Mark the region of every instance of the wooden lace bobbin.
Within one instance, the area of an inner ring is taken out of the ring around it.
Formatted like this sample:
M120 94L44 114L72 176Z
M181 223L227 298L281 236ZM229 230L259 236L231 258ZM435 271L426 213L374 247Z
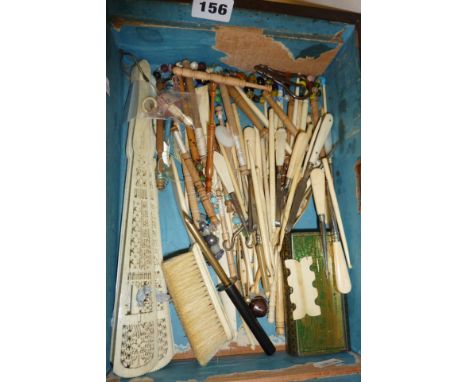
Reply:
M177 144L179 147L181 153L181 157L185 163L199 196L206 213L210 219L211 223L215 225L218 225L218 220L214 212L214 209L211 203L203 185L200 179L200 177L184 144L182 140L180 132L177 127L173 126L171 129Z
M273 98L270 93L264 91L263 95L265 99L272 108L277 115L288 131L292 136L296 136L298 132L298 131L296 127L292 122L288 116L284 112L280 106L273 100Z
M206 190L209 194L211 192L213 172L213 158L215 139L215 122L214 124L215 109L216 83L211 82L209 86L210 98L210 119L208 124L207 137L207 157L205 171L205 184Z
M322 162L329 191L330 191L330 197L336 219L339 230L340 235L349 269L353 268L352 267L349 254L349 250L347 242L343 224L334 186L333 179L331 172L327 156L321 159Z
M230 95L233 99L236 104L252 122L255 127L259 130L262 137L268 134L268 130L265 128L263 123L257 116L244 99L239 93L235 87L228 86L228 90Z
M201 217L198 206L198 201L197 201L195 189L191 175L187 168L185 161L182 161L181 165L182 165L183 174L184 176L185 188L191 213L194 221L198 222L201 221Z
M204 161L206 156L206 144L204 140L203 131L203 126L201 121L199 107L201 106L199 105L193 108L193 123L195 139L196 153L196 157L193 157L192 146L190 146L190 152L192 153L192 157L197 164L200 160ZM187 77L186 83L187 89L191 97L197 99L197 93L195 90L195 86L193 83L193 77ZM181 64L185 67L190 67L190 63L188 60L184 60ZM193 141L188 141L191 143ZM198 158L198 160L195 159Z
M258 84L245 81L238 78L233 77L229 77L217 74L212 73L208 73L200 71L195 71L190 69L175 67L172 68L173 73L181 76L194 78L199 80L210 81L219 84L224 84L232 86L247 87L263 90L267 90L271 91L271 86Z
M236 86L237 87L235 87L238 93L242 98L248 106L254 113L262 123L263 126L268 127L268 119L265 115L256 105L247 95L242 89Z
M201 159L198 151L195 134L195 129L200 127L200 119L197 110L192 113L190 112L190 108L187 102L184 98L182 102L182 107L184 114L191 116L193 121L193 128L188 127L190 126L185 126L185 130L188 138L188 144L192 158L195 163L198 163ZM187 82L187 87L189 94L193 97L195 96L194 85L193 87L192 79L188 77ZM183 77L179 76L179 86L181 92L185 92L184 80Z

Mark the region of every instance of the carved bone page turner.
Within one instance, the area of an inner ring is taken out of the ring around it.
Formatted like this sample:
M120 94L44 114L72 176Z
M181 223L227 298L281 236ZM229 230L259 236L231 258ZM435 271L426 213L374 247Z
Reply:
M312 256L308 256L301 258L300 263L293 259L289 259L285 260L285 267L290 270L290 274L287 278L287 284L292 290L290 294L290 299L291 303L295 304L295 308L293 312L293 319L298 320L304 318L306 314L310 316L319 316L321 313L321 308L314 302L318 296L318 291L313 285L315 278L315 273L310 268L313 262Z
M127 157L128 161L124 197L124 204L120 238L118 274L116 293L112 356L114 372L118 375L127 378L138 376L165 366L173 356L173 343L168 301L161 301L157 296L166 294L167 290L161 268L162 254L159 221L158 197L154 173L156 166L154 155L156 151L155 136L150 119L134 119L130 123L127 141ZM151 78L149 63L141 60L140 66L148 78ZM132 81L143 80L143 76L136 66L132 72ZM136 101L139 106L148 95L140 91Z

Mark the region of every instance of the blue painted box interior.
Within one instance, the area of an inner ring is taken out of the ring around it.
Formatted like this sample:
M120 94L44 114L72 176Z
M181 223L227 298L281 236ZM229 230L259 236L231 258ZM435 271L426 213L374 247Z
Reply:
M107 25L107 76L110 87L106 100L107 112L107 173L106 184L107 202L106 206L107 226L106 237L107 251L106 255L107 275L106 334L107 338L106 359L106 369L110 370L109 352L118 254L118 248L126 164L125 150L127 127L123 113L129 82L121 69L119 48L132 53L139 59L148 59L153 69L164 63L174 63L185 58L228 66L223 63L224 53L214 49L217 23L206 20L191 18L191 4L154 1L115 1L108 2L108 15L116 19L123 17L127 20L139 20L133 24L128 22L120 25L109 21ZM234 9L229 25L248 28L261 28L264 34L287 47L294 59L305 57L317 57L338 45L336 35L340 40L340 49L323 74L327 80L327 92L328 110L334 115L333 140L333 156L335 185L347 235L353 267L350 272L353 289L346 297L349 325L350 349L359 354L361 349L360 298L360 218L356 193L355 162L360 159L360 62L353 25L277 14ZM189 241L178 212L171 184L159 194L161 208L160 217L164 255L189 247ZM315 229L317 226L313 203L309 203L308 209L295 229ZM183 348L187 341L174 310L171 309L175 344ZM264 319L260 320L269 335L274 335L274 327ZM172 376L174 381L178 376L177 369L170 365L165 373ZM247 119L241 114L241 125L247 125ZM196 367L195 362L188 363Z

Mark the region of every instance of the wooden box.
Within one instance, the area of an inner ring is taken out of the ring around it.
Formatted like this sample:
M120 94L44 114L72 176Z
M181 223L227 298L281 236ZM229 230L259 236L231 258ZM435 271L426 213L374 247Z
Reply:
M107 220L106 235L107 247L106 368L109 381L126 381L113 375L109 355L114 302L126 163L125 150L128 126L124 113L129 84L121 51L132 53L136 58L148 60L153 70L163 64L171 64L184 59L247 71L257 64L267 64L279 70L286 70L326 76L328 109L333 115L335 120L332 132L333 168L338 198L341 207L353 263L351 274L353 290L346 298L348 310L345 318L349 323L349 345L338 340L327 348L335 354L294 357L285 352L286 344L284 336L275 336L275 327L264 318L259 321L276 345L277 353L271 357L264 356L259 346L254 352L244 342L234 342L221 351L206 367L201 368L194 359L176 313L171 306L171 312L175 349L175 355L169 366L134 381L168 381L187 380L232 381L236 380L265 381L309 380L313 378L348 375L339 381L359 381L360 363L360 221L354 171L355 162L360 159L360 113L359 14L264 1L235 0L233 14L228 24L191 17L192 4L188 1L128 0L107 0L107 64L106 75L108 80L107 109ZM180 217L171 184L159 194L161 234L164 255L189 248L189 240ZM313 203L312 202L295 228L301 230L315 230L317 226ZM343 362L340 366L318 368L313 363L335 357ZM296 353L301 355L315 353L314 349L304 348ZM250 121L241 113L241 126L251 125Z

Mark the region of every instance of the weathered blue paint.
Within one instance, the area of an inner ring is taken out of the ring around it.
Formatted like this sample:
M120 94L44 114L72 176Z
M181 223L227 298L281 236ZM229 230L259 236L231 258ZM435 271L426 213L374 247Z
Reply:
M107 32L106 56L107 60L106 75L110 84L110 95L106 95L106 267L107 271L106 276L106 368L110 368L109 361L110 340L111 332L111 321L114 303L120 227L122 208L124 179L121 175L125 168L125 148L122 138L123 130L124 80L119 65L119 60L117 48L108 27Z
M136 57L148 59L153 69L160 64L179 61L184 58L218 64L224 53L211 49L215 44L214 22L189 17L191 5L156 1L110 1L108 13L160 24L160 27L146 27L124 26L118 31L113 28L107 36L107 75L111 84L111 95L107 100L107 281L106 329L107 339L106 367L109 368L110 325L115 295L115 283L121 215L126 166L125 150L128 126L122 113L129 82L120 70L117 48L132 52ZM335 115L335 125L333 129L334 141L340 141L334 155L334 168L339 198L352 255L354 268L351 272L353 291L349 298L351 344L354 351L360 352L360 232L359 217L355 212L356 204L354 193L354 162L360 151L360 133L351 138L345 138L360 126L354 119L359 115L359 98L355 98L355 90L351 89L359 77L356 73L356 55L352 41L353 27L345 24L241 10L235 10L230 25L264 28L266 34L283 43L297 57L306 52L311 55L327 47L333 48L335 43L328 41L341 30L345 45L327 72L329 109ZM189 248L189 240L179 214L171 183L165 190L159 193L161 233L164 255ZM317 222L312 200L304 214L294 229L317 229ZM171 304L171 312L175 343L180 347L187 346L187 340ZM265 318L259 320L269 335L274 335L274 328ZM164 369L169 381L175 366L171 365ZM244 128L250 121L240 112L241 124ZM200 368L190 368L189 375ZM278 357L284 356L277 354L275 358L275 367ZM197 365L190 362L186 365Z
M178 361L172 362L164 368L153 373L148 373L146 376L153 378L159 382L187 381L194 382L194 381L201 382L212 376L223 374L240 373L261 370L277 370L286 368L311 362L316 362L334 358L342 360L344 365L351 365L355 364L355 357L351 354L346 352L328 355L301 357L294 357L283 352L277 353L273 356L267 356L263 354L244 356L218 357L212 360L205 367L200 367L196 360ZM336 382L353 382L358 381L358 379L337 379ZM126 382L130 379L121 379L121 382ZM333 382L336 380L330 379L323 380Z
M360 113L360 66L358 52L355 45L355 41L352 37L344 45L335 59L326 71L325 76L327 80L328 109L334 116L333 140L335 149L333 155L333 168L336 190L348 243L351 260L353 267L350 271L352 286L352 291L347 297L350 339L351 349L359 354L361 350L361 270L360 253L361 249L360 240L361 233L360 216L358 212L358 204L355 191L356 183L354 167L361 154Z

